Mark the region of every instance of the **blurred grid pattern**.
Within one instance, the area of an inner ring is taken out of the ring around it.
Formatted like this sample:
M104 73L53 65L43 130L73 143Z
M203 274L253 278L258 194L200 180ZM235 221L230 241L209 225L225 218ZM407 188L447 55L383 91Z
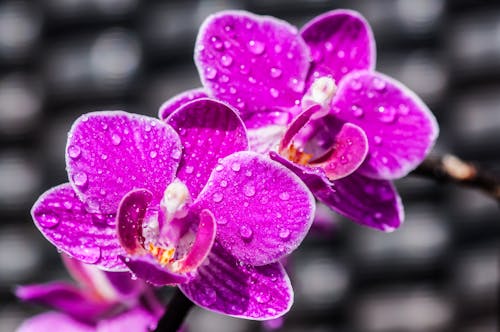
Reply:
M208 14L223 9L243 9L279 17L300 26L321 12L341 7L357 9L368 19L374 29L378 48L378 70L395 77L417 92L436 114L442 129L436 151L454 153L497 171L500 165L500 3L486 0L352 0L261 0L249 1L212 0L202 1L77 0L6 1L0 3L0 332L12 331L24 319L41 310L18 302L11 293L13 285L65 278L56 250L41 236L31 222L29 209L40 193L52 186L66 181L64 150L67 132L74 119L84 112L106 109L118 109L155 116L161 102L181 91L200 86L192 56L197 27ZM290 270L296 292L295 304L281 331L355 331L374 332L397 331L437 331L492 332L498 330L499 249L500 217L497 205L483 194L412 177L397 183L407 210L407 220L401 229L392 234L384 234L357 226L333 215L326 215L328 232L310 235L303 246L290 259ZM188 318L190 331L254 331L264 328L258 323L228 318L197 309Z

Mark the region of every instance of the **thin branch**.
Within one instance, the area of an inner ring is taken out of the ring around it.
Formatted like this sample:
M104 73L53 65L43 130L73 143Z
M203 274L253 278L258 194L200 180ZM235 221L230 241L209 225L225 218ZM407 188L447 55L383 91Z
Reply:
M172 298L167 306L167 309L164 315L158 323L157 327L153 332L175 332L179 331L187 315L194 304L177 288Z
M438 181L458 184L481 190L486 193L500 203L500 176L491 172L485 170L471 163L462 160L455 156L447 154L441 157L429 157L417 168L410 174L413 174L434 179Z

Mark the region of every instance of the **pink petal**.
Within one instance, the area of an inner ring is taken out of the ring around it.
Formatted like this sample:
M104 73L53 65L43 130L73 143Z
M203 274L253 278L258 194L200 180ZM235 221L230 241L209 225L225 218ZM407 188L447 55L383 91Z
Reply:
M286 313L290 308L293 302L293 293L288 276L280 263L275 263L257 267L244 264L238 261L217 242L207 260L207 264L203 264L198 270L196 277L188 283L179 286L187 297L199 306L215 312L248 319L261 320L276 318Z
M343 121L356 124L365 131L369 141L369 152L366 160L360 168L360 172L368 177L382 179L395 179L406 175L422 161L431 149L438 135L438 125L433 115L424 103L412 92L400 83L380 73L361 71L347 76L341 83L336 96L332 103L332 116Z
M216 166L206 186L193 205L193 209L208 209L213 213L217 222L217 240L237 258L246 263L256 265L264 265L274 262L296 249L307 233L313 220L315 203L313 197L298 177L281 165L261 155L251 152L238 152L221 160L220 164Z
M125 253L118 240L115 228L115 214L104 214L88 212L86 207L78 198L70 184L66 183L53 188L42 194L32 208L31 213L35 224L46 238L60 250L76 259L89 264L93 264L107 270L118 271L123 271L127 270L126 266L118 259L118 255L122 255Z
M337 83L348 73L357 70L375 68L376 52L375 42L372 31L367 21L357 12L343 9L341 10L334 10L318 16L304 26L301 31L301 35L311 50L313 61L310 71L310 81L319 76L331 76L335 79Z
M48 312L33 317L23 322L23 323L17 330L17 332L39 332L43 331L60 332L65 332L69 331L76 332L95 332L95 328L93 326L80 322L65 314L56 312Z
M300 100L302 96L306 77L309 66L309 51L305 43L300 37L296 28L283 21L267 16L259 16L243 11L225 11L211 16L203 23L196 41L195 59L203 84L211 93L215 97L227 102L243 113L273 109L288 108L294 106L296 100Z
M179 138L173 129L162 121L148 117L115 111L113 112L96 112L81 116L74 124L69 134L66 159L69 178L79 196L88 206L91 211L101 211L105 213L115 213L121 200L126 193L135 188L146 188L151 191L157 201L161 198L166 187L173 179L182 153Z
M205 185L211 172L218 160L234 152L248 149L248 142L244 125L235 110L225 104L212 99L198 99L183 106L168 117L166 121L178 132L184 149L183 157L176 176L186 184L194 200Z
M161 265L149 255L145 255L143 256L125 257L121 256L121 258L134 275L134 276L143 280L155 286L164 286L168 285L173 286L188 281L189 279L185 274L177 273L171 271L166 267Z
M145 308L141 307L136 307L111 317L105 318L98 322L96 332L115 332L134 331L141 332L152 331L156 326L159 319Z
M197 88L199 89L194 89L183 92L171 98L166 101L160 106L159 113L159 118L163 120L167 118L171 114L179 108L184 105L194 100L209 97L203 88Z

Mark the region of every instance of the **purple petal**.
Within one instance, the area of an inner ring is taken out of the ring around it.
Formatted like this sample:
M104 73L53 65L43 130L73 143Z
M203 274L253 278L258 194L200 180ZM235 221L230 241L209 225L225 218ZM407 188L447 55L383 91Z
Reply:
M194 100L209 97L203 88L197 88L199 89L194 89L186 91L175 96L171 98L166 101L160 106L159 113L159 118L163 120L167 118L171 114L179 108L189 102Z
M110 318L100 320L97 326L97 332L114 332L133 331L142 332L151 331L156 327L159 317L157 317L143 307L137 307L121 313Z
M126 194L120 203L117 215L117 231L119 240L124 249L130 254L139 254L144 252L143 244L144 240L142 233L143 220L146 214L146 211L151 202L153 195L149 190L143 189L136 189Z
M394 179L404 176L416 167L425 157L432 147L438 134L438 125L433 115L423 102L412 92L400 83L380 73L363 71L350 74L342 80L336 96L333 101L331 116L346 122L350 122L359 126L366 132L370 146L367 158L360 168L360 172L368 177L382 179Z
M61 332L65 332L69 331L76 332L95 332L95 328L92 326L81 322L76 320L65 314L56 312L50 312L35 316L23 322L23 323L17 330L17 332L38 332L42 331Z
M300 177L313 193L315 197L337 212L360 224L388 232L392 231L399 227L403 221L404 217L403 207L399 195L390 181L370 179L356 172L342 179L334 181L333 184L327 179L325 175L304 167L301 167L285 159L276 153L271 151L271 158L281 163L292 170Z
M261 320L276 318L286 313L293 303L293 293L288 276L280 263L275 263L257 267L238 262L229 252L223 249L221 245L216 242L212 251L208 258L207 263L199 267L197 276L188 283L179 286L186 296L199 306L220 313L243 318Z
M114 303L103 301L96 298L91 299L92 294L88 294L69 284L58 282L39 285L21 286L16 289L16 296L24 301L44 305L65 313L75 318L88 322L93 322L97 320L99 316L103 315L106 311L110 310Z
M374 69L376 60L376 51L375 42L372 31L368 23L359 13L349 10L333 10L317 17L305 25L301 31L301 35L309 47L311 51L313 62L311 66L309 80L322 76L332 76L338 82L348 73L356 70L367 69Z
M217 240L237 258L246 263L256 265L264 265L274 262L293 251L302 241L310 227L314 216L314 198L297 176L281 165L261 155L246 151L233 154L223 159L213 172L206 186L192 207L211 210L217 221Z
M160 199L167 185L173 180L182 153L179 137L172 128L160 120L118 111L112 112L97 112L84 115L75 122L69 134L66 159L68 172L70 180L78 194L87 204L91 210L101 211L105 213L115 213L121 200L126 193L135 188L146 188L152 192L155 199Z
M195 199L206 183L211 171L215 166L218 160L234 152L248 149L248 142L245 128L241 120L234 110L225 104L211 99L200 99L187 104L168 117L167 121L179 134L184 150L183 158L176 176L188 186L191 196Z
M149 255L143 255L145 256L127 257L121 257L124 262L136 277L142 279L155 286L175 285L186 282L189 278L184 274L180 274L170 271L168 268L161 265Z
M96 265L104 269L114 271L123 271L127 270L126 266L118 259L118 255L123 255L125 253L118 240L115 228L115 214L107 214L91 213L87 211L87 207L79 200L70 184L66 183L53 188L42 194L32 208L31 213L35 224L45 237L60 250L82 262Z
M203 84L216 98L226 101L243 113L273 109L288 108L294 106L296 100L300 101L302 96L309 64L309 49L298 33L297 29L286 22L267 16L259 16L243 11L226 11L211 16L203 23L196 41L195 60Z

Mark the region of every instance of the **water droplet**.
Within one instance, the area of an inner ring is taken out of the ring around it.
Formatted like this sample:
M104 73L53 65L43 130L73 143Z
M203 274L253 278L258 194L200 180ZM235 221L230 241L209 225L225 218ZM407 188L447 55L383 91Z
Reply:
M205 74L206 78L211 80L214 79L217 75L217 70L215 68L211 67L206 67L205 70Z
M279 198L284 201L287 201L290 197L289 193L287 192L282 192L279 194Z
M328 41L324 43L324 46L327 51L329 51L333 50L333 44L330 42Z
M246 184L243 189L245 196L250 197L254 196L256 192L254 185L250 184Z
M373 137L373 140L376 145L381 145L382 141L382 138L381 137L376 135L376 136Z
M270 74L272 78L279 78L282 74L282 70L278 68L274 67L272 67L270 71Z
M229 86L229 92L234 95L235 94L237 93L237 89L235 87L231 86L230 88Z
M286 59L292 60L294 58L294 54L291 52L287 52L286 57L288 58Z
M91 214L92 221L94 224L99 226L106 225L106 219L104 215L97 213L93 213L95 214Z
M384 156L380 158L382 159L381 160L383 164L387 164L388 162L388 158Z
M182 154L181 150L177 149L175 149L171 152L171 156L174 160L175 159L179 160Z
M101 154L101 159L103 160L107 160L108 156L105 154Z
M116 146L120 144L121 142L121 137L117 134L113 134L111 138L112 140L112 144Z
M212 36L210 40L212 44L216 50L220 51L222 50L224 46L222 41L221 41L219 37L215 36Z
M219 78L219 82L224 83L230 82L229 81L229 77L227 75L223 75ZM220 88L221 92L226 89L221 88L221 90Z
M224 167L223 166L219 164L219 166L218 164L215 168L216 171L222 171Z
M380 92L384 91L386 88L386 84L383 80L378 78L374 78L372 82L374 89Z
M231 169L236 172L238 172L239 171L241 167L240 163L236 162L235 162L231 165Z
M201 296L201 304L205 306L208 306L212 304L216 301L216 293L213 289L209 288L204 288L206 289L202 290L203 296Z
M347 156L343 155L341 156L340 157L340 163L344 165L348 163L349 159Z
M187 174L192 174L194 170L194 167L192 166L186 166L185 171Z
M248 226L244 225L242 225L239 230L240 235L244 240L248 240L252 237L253 233L252 229Z
M402 115L408 115L410 110L408 106L404 104L400 104L398 108L399 113Z
M255 78L253 76L249 76L248 79L249 82L253 84L255 84L257 82Z
M240 73L244 75L245 75L249 74L250 70L249 67L245 66L247 65L241 64L240 67Z
M356 79L353 79L350 84L351 88L356 91L359 91L362 87L362 82Z
M265 49L265 44L259 41L251 40L250 40L248 44L248 48L250 51L251 52L256 55L259 55L263 53Z
M222 217L219 218L221 219L217 219L217 224L222 225L223 225L227 224L227 219L226 219Z
M386 123L391 123L395 121L396 117L396 113L394 109L392 108L387 108L383 106L379 106L377 109L377 113L378 111L380 121Z
M233 27L232 29L232 26L228 25L227 24L224 28L225 31L228 32L232 31Z
M73 177L74 184L80 187L82 187L86 185L87 183L87 174L84 172L77 172Z
M284 228L282 229L281 229L279 233L279 237L283 240L287 240L290 236L290 230Z
M351 111L352 111L355 117L359 118L363 117L364 113L363 109L360 106L356 105L352 105L351 107Z
M246 172L245 170L245 174L247 177L251 177L253 173L252 172L251 170L247 170Z
M268 292L262 291L260 292L258 292L255 296L256 301L259 303L264 304L268 302L269 302L270 298L270 294Z
M58 217L54 214L50 212L48 213L37 213L35 214L35 218L42 227L47 228L52 228L58 225L60 221Z
M227 187L228 183L226 180L222 180L220 183L220 186L224 188Z
M376 219L380 219L382 218L382 214L381 212L378 212L374 213L374 218Z
M107 130L108 128L108 124L105 122L101 122L101 127L103 130Z
M244 204L244 207L248 207L249 205L249 203L248 202L244 202L243 206Z
M70 145L68 148L68 153L71 158L74 159L78 158L81 154L81 150L78 146L74 145Z
M345 57L345 51L341 50L340 49L337 53L337 57L342 59L343 58Z
M94 241L89 239L90 240L85 241L80 247L79 251L78 260L79 260L85 263L92 264L96 263L101 257L101 249L97 246L96 245Z
M157 152L155 151L151 151L149 154L150 157L154 159L155 158L157 157Z
M313 52L312 57L314 61L314 62L318 63L319 62L323 59L323 53L317 49Z
M280 97L279 96L279 91L277 89L273 88L271 88L270 91L271 96L274 98Z
M233 58L229 55L223 55L221 58L221 64L226 67L229 67L232 63L233 62Z
M274 47L274 51L279 54L280 53L282 52L282 46L280 44L276 44Z
M68 201L65 201L63 204L63 205L66 209L67 210L71 210L73 206L72 202Z
M289 85L293 91L297 92L298 93L302 92L305 86L305 83L302 81L300 81L296 78L292 78Z
M223 194L219 193L214 193L213 197L213 201L217 203L221 202L223 199Z

